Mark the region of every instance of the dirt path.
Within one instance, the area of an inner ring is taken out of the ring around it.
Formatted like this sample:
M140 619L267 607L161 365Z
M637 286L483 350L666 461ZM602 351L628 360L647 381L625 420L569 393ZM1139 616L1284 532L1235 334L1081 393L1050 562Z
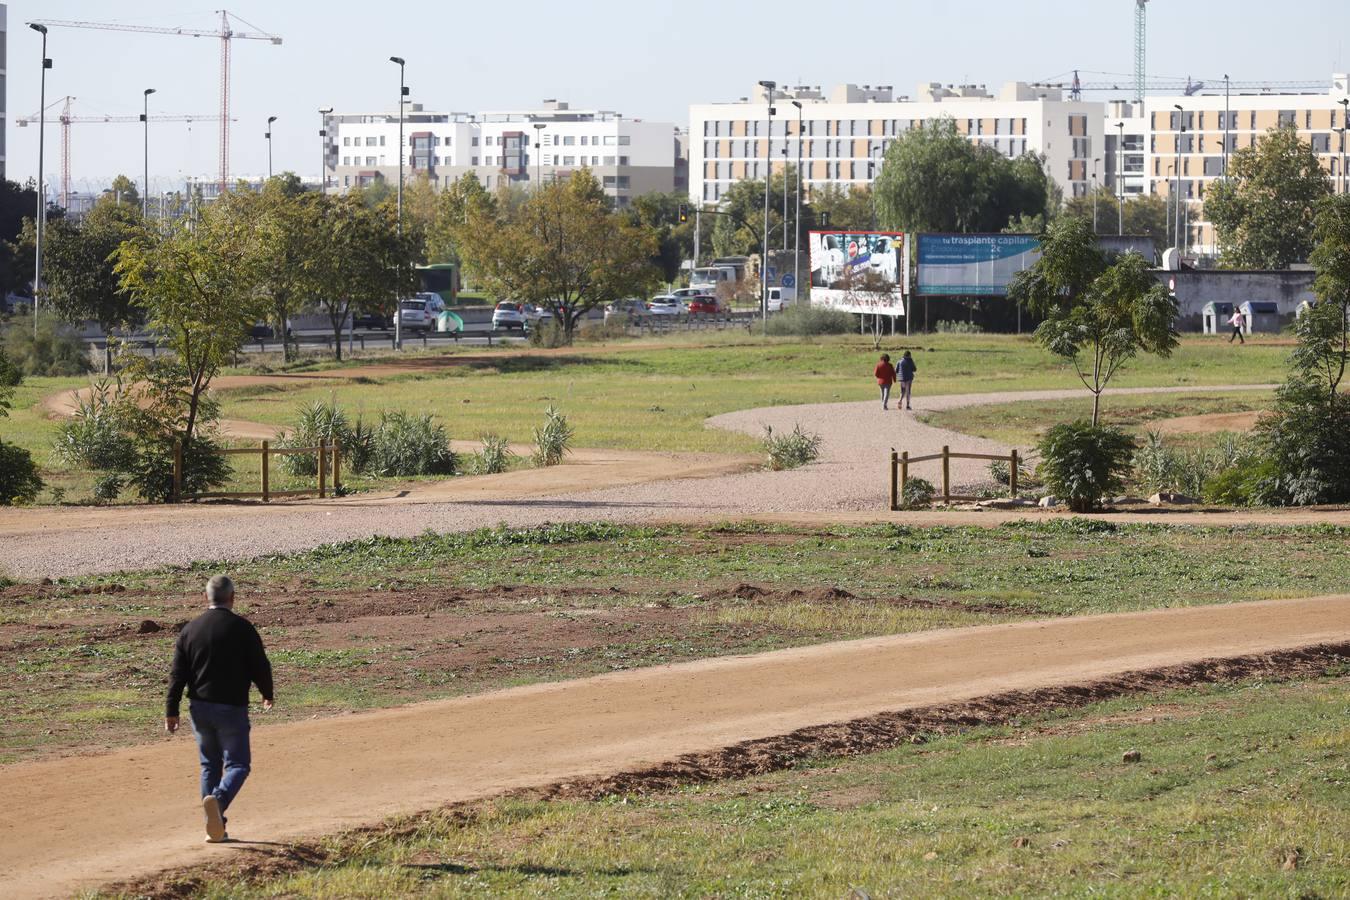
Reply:
M625 523L706 522L752 517L807 521L831 519L993 524L1009 517L985 513L886 513L887 461L892 446L915 455L939 452L942 446L984 454L1008 451L997 443L924 424L915 417L922 412L1019 401L1083 398L1081 389L918 397L915 413L883 412L875 402L819 404L754 409L713 417L708 425L760 436L767 424L782 432L798 424L825 437L819 462L790 472L748 471L754 461L711 454L661 454L636 451L579 451L570 466L432 483L420 482L401 489L334 500L260 504L0 510L0 571L26 578L54 577L230 559L307 549L325 543L374 535L413 536L425 530L454 531L505 524L523 527L561 521L602 520ZM1350 511L1227 513L1223 522L1350 522ZM956 461L952 467L955 482L982 480L986 467L978 461ZM1110 396L1197 392L1189 387L1108 390ZM1178 522L1178 512L1140 512L1132 520ZM1268 390L1268 384L1206 387L1214 392ZM920 468L912 474L934 479L937 463L931 472ZM1055 515L1036 511L1011 517Z
M1179 417L1164 419L1152 424L1151 428L1163 434L1208 434L1222 432L1233 432L1244 433L1252 430L1257 420L1263 413L1259 411L1247 411L1245 412L1216 413Z
M127 751L0 768L0 878L9 897L64 894L113 879L132 878L270 842L315 835L516 788L623 770L802 728L925 705L960 701L1010 690L1079 684L1123 672L1346 640L1350 635L1350 595L1118 614L969 628L863 640L641 670L268 728L262 715L254 736L254 773L230 816L237 845L203 846L195 803L196 755L190 732Z

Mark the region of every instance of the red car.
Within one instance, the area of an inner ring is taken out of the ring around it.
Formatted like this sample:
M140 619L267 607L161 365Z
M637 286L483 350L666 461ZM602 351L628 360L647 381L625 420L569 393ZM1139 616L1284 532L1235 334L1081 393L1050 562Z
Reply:
M692 315L700 314L713 315L720 314L722 311L716 298L711 296L704 295L702 296L696 296L690 299L687 306L687 314Z

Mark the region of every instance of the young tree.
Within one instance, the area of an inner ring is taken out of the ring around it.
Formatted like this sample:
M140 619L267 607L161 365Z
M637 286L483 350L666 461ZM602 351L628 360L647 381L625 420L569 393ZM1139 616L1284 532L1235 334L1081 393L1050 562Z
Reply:
M30 502L35 499L43 484L30 452L25 449L0 440L0 505L10 505L16 502ZM22 374L0 349L0 418L8 417L14 390L22 382Z
M118 175L114 179L109 189L99 201L99 203L110 203L116 205L125 205L140 208L141 200L137 186L134 180L124 175Z
M415 290L416 280L410 248L414 239L406 232L399 237L395 211L385 203L373 208L365 204L360 197L349 194L341 197L324 196L320 201L319 252L315 255L313 272L323 287L318 296L319 305L328 315L334 335L334 357L340 361L343 329L352 311L394 309L393 315L399 315L396 302L399 296Z
M1317 371L1329 396L1335 397L1350 361L1350 195L1339 195L1323 201L1316 217L1314 234L1316 246L1309 258L1316 272L1315 289L1319 302L1305 314L1300 324L1300 344L1294 359L1295 366L1308 371Z
M659 271L663 280L668 283L673 282L678 278L684 261L692 257L695 222L693 214L688 214L685 222L679 222L679 211L682 205L688 210L689 197L681 192L661 193L654 192L634 198L630 206L623 211L632 224L650 229L657 237L658 249L651 262Z
M500 205L495 213L471 209L468 223L460 230L460 250L467 264L475 271L488 290L498 296L549 308L570 343L577 321L599 305L646 292L657 276L650 262L659 247L652 229L634 223L628 216L612 211L598 181L588 170L580 170L567 179L548 184L531 193L514 209Z
M1204 213L1214 226L1222 264L1230 268L1284 269L1292 263L1306 261L1314 245L1314 222L1319 202L1331 193L1331 182L1309 144L1299 139L1296 128L1292 126L1270 130L1253 146L1238 150L1230 156L1229 178L1215 181L1206 191Z
M448 187L437 194L434 211L424 233L424 257L431 263L448 263L463 264L457 248L457 233L469 219L471 209L490 214L495 208L495 198L483 186L476 176L471 172L460 176Z
M720 202L712 229L712 249L717 256L750 256L762 253L764 226L764 180L743 180L731 186ZM792 247L792 228L802 227L801 246L807 247L806 226L808 209L803 209L803 222L796 222L796 206L793 200L797 187L797 169L790 165L786 171L777 166L769 184L769 250L781 249L784 231L787 227L788 247ZM785 181L789 199L786 225L783 216L782 203Z
M1098 426L1101 394L1122 365L1141 351L1167 357L1179 341L1173 325L1178 313L1177 300L1152 276L1144 259L1136 253L1123 254L1111 265L1099 249L1089 221L1062 216L1041 237L1041 256L1032 267L1017 274L1009 286L1009 298L1045 318L1034 336L1048 351L1071 362L1079 378L1093 396L1092 428Z
M871 231L877 228L876 210L874 193L870 186L861 184L846 188L833 183L829 183L824 186L812 189L805 213L809 215L809 228L846 232L851 231Z

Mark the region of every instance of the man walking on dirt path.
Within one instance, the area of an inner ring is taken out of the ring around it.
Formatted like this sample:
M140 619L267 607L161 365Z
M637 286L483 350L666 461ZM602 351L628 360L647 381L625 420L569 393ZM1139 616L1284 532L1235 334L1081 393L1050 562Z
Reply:
M880 388L883 411L888 409L889 396L896 377L896 371L891 363L889 354L883 354L874 370L874 375Z
M898 377L901 389L898 409L901 402L906 410L912 410L911 402L912 398L912 386L917 367L913 360L910 351L905 351L899 363L898 370Z
M233 612L235 594L232 580L220 574L206 582L207 611L183 627L176 643L165 712L165 730L172 734L178 730L180 699L185 687L188 693L192 728L198 744L201 764L201 791L208 843L228 841L225 813L249 774L251 766L248 707L249 684L256 685L263 699L263 710L271 710L274 698L272 672L261 638L252 624Z

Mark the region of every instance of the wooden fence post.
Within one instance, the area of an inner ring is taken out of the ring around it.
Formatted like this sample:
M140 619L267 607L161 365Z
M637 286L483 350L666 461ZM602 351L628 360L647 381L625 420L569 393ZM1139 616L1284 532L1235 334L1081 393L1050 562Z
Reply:
M174 445L173 474L173 480L172 493L174 502L181 502L182 496L183 462L183 451L181 439L176 439Z
M262 498L264 502L270 502L269 468L270 456L268 440L263 440L261 450L261 476Z
M891 511L899 510L898 464L898 454L892 447L890 458L890 507Z
M336 441L332 444L332 483L334 496L338 496L340 487L340 463L341 459L340 442Z
M903 504L905 488L908 480L909 456L908 451L904 451L901 455L899 486L899 499Z
M950 453L949 446L944 445L942 449L942 487L944 504L950 504Z
M318 486L319 496L322 500L326 495L326 464L327 460L326 445L326 439L320 439L317 453L318 459Z
M1010 453L1010 496L1015 499L1018 492L1018 468L1019 462L1017 449L1013 448Z

